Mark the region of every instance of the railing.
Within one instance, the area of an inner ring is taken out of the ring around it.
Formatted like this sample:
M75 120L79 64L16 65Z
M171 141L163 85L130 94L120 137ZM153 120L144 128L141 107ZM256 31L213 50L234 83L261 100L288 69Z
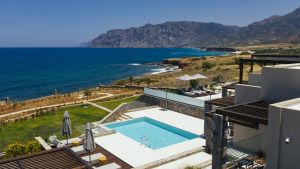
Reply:
M205 101L205 100L209 100L210 98L208 98L202 99L196 98L180 95L177 94L164 91L151 89L147 88L144 88L144 94L150 95L156 97L169 100L178 102L199 107L204 107ZM215 95L212 95L212 97L211 98L216 98L217 97L213 97ZM221 95L220 96L221 98Z

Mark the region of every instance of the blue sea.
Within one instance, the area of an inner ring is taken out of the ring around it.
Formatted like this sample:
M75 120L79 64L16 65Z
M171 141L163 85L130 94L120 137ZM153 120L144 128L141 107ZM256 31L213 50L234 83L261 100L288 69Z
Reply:
M143 74L158 71L161 67L157 66L143 65L143 63L161 61L168 58L174 58L192 56L203 56L222 55L225 53L219 52L210 52L187 48L157 48L151 49L137 48L75 48L0 48L0 98L9 97L14 100L24 100L53 94L55 88L61 93L65 93L96 86L100 84L107 85L117 80L126 78L130 76L139 76Z

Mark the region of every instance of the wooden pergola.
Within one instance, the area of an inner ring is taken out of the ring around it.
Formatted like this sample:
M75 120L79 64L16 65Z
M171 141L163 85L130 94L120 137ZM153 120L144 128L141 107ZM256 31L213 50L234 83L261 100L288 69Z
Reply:
M255 54L251 55L251 58L244 58L240 59L239 66L239 71L240 69L239 76L239 83L242 84L243 84L243 75L244 65L246 64L250 64L250 72L253 72L253 67L254 63L264 65L262 66L270 65L283 64L300 63L300 55L292 55L274 54Z
M253 102L245 104L236 105L223 108L217 108L215 112L214 113L222 115L226 117L228 117L228 121L234 123L234 124L238 124L249 127L257 129L259 128L259 124L263 124L267 125L268 123L268 107L270 103L266 101L256 101L258 102Z
M49 150L45 150L40 152L30 154L5 160L0 161L0 168L3 169L13 169L42 168L63 168L90 169L94 169L87 162L83 160L74 152L69 148L65 147L61 148L58 148Z
M233 96L228 96L230 97L226 97L215 99L209 100L204 103L211 105L209 106L217 106L224 107L231 106L235 103L234 102L235 97Z

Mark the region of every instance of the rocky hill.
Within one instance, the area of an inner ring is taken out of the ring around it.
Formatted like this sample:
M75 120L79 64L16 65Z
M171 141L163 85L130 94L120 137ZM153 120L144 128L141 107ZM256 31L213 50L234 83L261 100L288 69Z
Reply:
M133 47L139 48L174 47L220 47L238 45L277 43L300 43L300 7L294 11L288 14L281 16L274 16L251 24L246 27L231 26L214 23L209 23L182 21L178 22L168 22L154 25L150 24L135 28L111 30L104 34L102 34L88 43L90 47L113 47L117 48L122 47L122 48Z

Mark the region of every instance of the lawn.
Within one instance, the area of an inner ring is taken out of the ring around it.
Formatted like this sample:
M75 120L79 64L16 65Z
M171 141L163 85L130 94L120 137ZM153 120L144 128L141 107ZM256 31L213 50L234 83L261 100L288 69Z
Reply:
M51 135L54 134L60 138L63 138L60 131L61 131L63 116L64 113L67 109L70 113L73 131L72 138L80 135L83 128L83 124L90 122L99 121L108 114L107 112L91 106L87 108L83 108L82 106L74 106L72 107L68 107L62 108L54 112L50 112L31 120L26 120L21 122L17 122L9 125L0 127L0 152L9 144L18 142L19 143L24 143L30 140L33 140L35 136L40 136L43 138L47 138Z
M111 110L113 110L121 104L124 103L130 103L136 100L139 96L132 96L134 97L124 98L126 99L114 100L106 102L97 102L98 105L105 107Z

